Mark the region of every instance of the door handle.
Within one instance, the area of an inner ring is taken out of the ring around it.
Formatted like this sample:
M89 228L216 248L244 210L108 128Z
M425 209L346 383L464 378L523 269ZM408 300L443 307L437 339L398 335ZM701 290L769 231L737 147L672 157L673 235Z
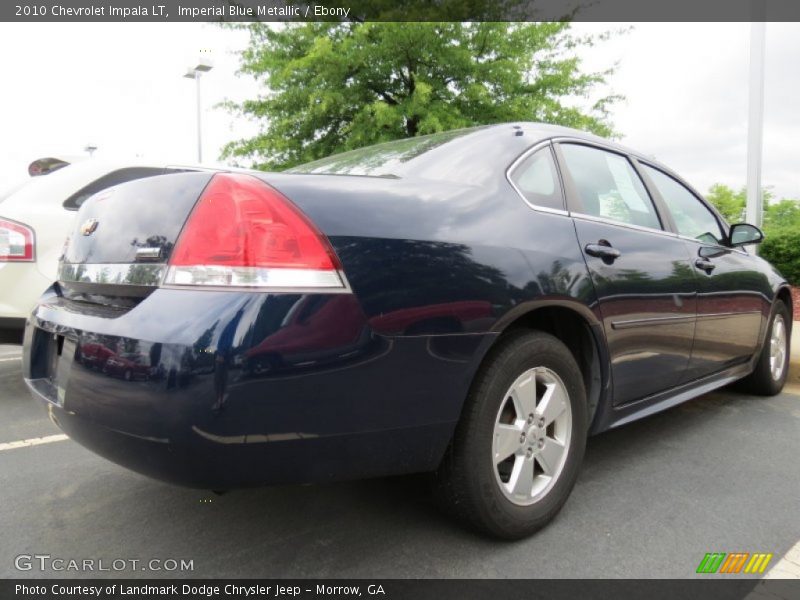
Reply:
M595 244L587 244L585 247L585 251L588 255L601 258L604 260L613 261L621 256L621 252L617 249L612 247L609 242L602 240Z
M715 269L715 264L711 261L707 259L703 258L697 258L694 263L697 268L702 270L709 274Z

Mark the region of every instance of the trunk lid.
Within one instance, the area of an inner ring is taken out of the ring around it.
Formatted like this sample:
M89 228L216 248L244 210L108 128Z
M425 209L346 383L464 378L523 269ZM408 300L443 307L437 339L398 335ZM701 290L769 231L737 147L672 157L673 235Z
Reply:
M104 190L87 200L79 211L64 257L64 262L75 265L88 264L120 264L165 263L189 214L213 173L179 173L138 180Z
M59 270L59 283L66 298L100 304L129 307L131 303L147 295L159 284L170 255L184 224L205 187L213 175L212 171L171 174L133 181L104 190L93 196L81 206L64 252L63 261Z

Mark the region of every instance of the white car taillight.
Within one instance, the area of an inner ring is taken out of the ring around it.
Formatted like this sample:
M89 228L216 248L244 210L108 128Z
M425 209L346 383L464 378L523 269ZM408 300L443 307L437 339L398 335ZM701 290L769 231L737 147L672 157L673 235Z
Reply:
M34 261L34 255L35 239L34 232L31 228L20 223L3 218L0 218L0 262L30 262Z
M215 175L207 186L185 224L172 253L165 281L166 285L261 288L304 288L345 289L340 262L326 238L303 213L279 192L254 176L239 174L221 173Z

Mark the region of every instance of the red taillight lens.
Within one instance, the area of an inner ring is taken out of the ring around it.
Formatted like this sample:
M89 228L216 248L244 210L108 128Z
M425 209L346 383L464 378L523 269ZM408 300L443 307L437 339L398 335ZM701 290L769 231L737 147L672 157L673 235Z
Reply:
M338 260L324 235L284 196L257 178L247 175L226 173L213 176L188 219L172 253L166 283L180 285L211 285L261 287L343 287Z
M0 218L0 262L30 262L34 260L34 233L32 229L19 223L6 219Z

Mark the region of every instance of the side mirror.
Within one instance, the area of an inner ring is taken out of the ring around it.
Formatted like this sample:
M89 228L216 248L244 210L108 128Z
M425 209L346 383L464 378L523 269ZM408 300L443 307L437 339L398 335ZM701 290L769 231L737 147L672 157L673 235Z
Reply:
M751 244L757 244L763 242L764 235L760 229L754 225L743 223L731 225L728 241L728 246L735 247Z

